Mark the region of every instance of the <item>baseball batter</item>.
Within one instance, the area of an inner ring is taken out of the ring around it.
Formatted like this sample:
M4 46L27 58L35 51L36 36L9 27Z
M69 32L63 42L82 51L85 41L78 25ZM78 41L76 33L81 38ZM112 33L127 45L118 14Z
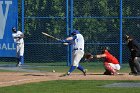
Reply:
M70 34L73 36L66 38L67 39L60 41L63 43L69 43L67 44L72 45L73 50L72 48L72 65L67 73L62 75L63 76L67 76L71 74L71 72L73 72L76 68L83 72L84 75L86 75L86 69L85 69L79 64L82 57L83 57L84 53L84 36L83 38L82 34L79 34L81 33L77 30L75 30Z
M17 66L21 66L22 65L24 61L23 62L24 58L23 59L24 51L24 42L23 37L24 39L24 35L21 31L17 31L15 27L13 27L12 30L12 34L15 44L16 42L16 47L17 57L18 61Z

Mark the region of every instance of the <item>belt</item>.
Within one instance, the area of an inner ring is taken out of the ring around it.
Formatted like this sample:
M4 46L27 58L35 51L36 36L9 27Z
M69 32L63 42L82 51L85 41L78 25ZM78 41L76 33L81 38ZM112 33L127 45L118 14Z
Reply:
M81 48L74 48L76 49L72 49L75 50L84 50Z
M23 44L25 43L17 43L17 45Z

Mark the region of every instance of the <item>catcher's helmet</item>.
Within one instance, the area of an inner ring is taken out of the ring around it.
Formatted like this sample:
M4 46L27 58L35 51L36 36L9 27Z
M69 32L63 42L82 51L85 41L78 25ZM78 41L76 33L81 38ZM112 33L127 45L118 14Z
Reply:
M15 32L16 32L16 28L14 27L12 27L12 31Z
M107 50L108 51L110 51L110 48L109 47L105 47L102 49L102 53L103 53Z
M71 35L75 35L81 33L77 30L73 30L73 33L72 31Z

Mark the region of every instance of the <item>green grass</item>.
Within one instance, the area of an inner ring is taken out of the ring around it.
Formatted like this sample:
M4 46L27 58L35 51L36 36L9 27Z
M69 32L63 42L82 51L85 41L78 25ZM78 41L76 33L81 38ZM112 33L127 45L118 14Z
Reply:
M136 88L132 87L134 88L122 87L107 87L109 88L103 87L103 85L121 82L135 82L140 83L140 81L103 81L87 80L57 80L55 81L50 81L35 83L25 84L16 86L2 87L0 89L0 93L138 93L140 92L140 88Z
M132 80L126 81L116 81L118 80L112 81L108 80L104 81L88 80L58 80L54 81L48 81L44 82L32 83L20 85L4 87L0 87L0 93L138 93L140 92L140 88L128 88L124 87L108 88L102 87L103 85L115 83L120 82L139 82L140 84L140 81L130 81ZM61 64L60 66L58 61L57 63L27 63L24 65L28 65L26 69L26 66L25 69L39 70L41 71L52 72L52 71L54 68L56 72L65 72L69 70L69 68L70 67L62 65L65 63L59 63ZM101 62L90 62L92 63L87 62L85 63L81 63L81 64L83 67L88 69L88 72L92 72L94 73L99 72L103 73L104 71L103 63ZM126 73L130 71L128 64L123 64L120 72L124 72ZM80 71L76 70L72 73L78 72ZM0 72L7 71L5 70L0 70Z
M69 68L70 67L66 66L66 62L52 62L48 63L26 63L24 64L28 66L23 68L27 69L36 70L42 71L51 72L52 72L53 68L56 72L65 72L69 70ZM97 72L101 73L105 71L104 70L103 63L101 62L82 62L80 63L84 68L88 69L88 72L99 73ZM120 73L123 72L127 73L130 72L130 68L129 68L128 64L122 64L122 69L121 67ZM12 62L0 62L0 65L4 65L2 64L9 65L16 65L16 63ZM0 70L0 72L7 71L5 70ZM74 72L79 72L79 70L75 70Z
M32 66L32 68L28 68L26 69L31 69L43 71L51 72L53 69L57 72L64 72L68 71L70 67L66 66L62 65L64 66L60 66L56 65L55 67L55 63L44 63L42 64L41 62L41 64L43 67L35 67L40 65L40 64L36 63L32 64L28 64ZM99 73L97 72L101 73L99 72L104 72L104 67L102 62L83 62L85 63L80 63L84 68L88 69L88 72ZM121 68L120 72L125 72L126 73L130 72L130 68L129 68L128 64L122 64L122 68ZM79 70L75 70L74 72L79 72Z

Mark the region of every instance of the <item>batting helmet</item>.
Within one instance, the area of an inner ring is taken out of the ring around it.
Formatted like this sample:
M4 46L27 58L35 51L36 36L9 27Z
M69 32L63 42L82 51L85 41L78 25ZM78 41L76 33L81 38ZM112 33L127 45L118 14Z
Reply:
M12 27L12 31L15 32L16 32L16 28L14 27Z
M73 33L72 31L71 35L75 35L81 33L77 30L73 30Z

